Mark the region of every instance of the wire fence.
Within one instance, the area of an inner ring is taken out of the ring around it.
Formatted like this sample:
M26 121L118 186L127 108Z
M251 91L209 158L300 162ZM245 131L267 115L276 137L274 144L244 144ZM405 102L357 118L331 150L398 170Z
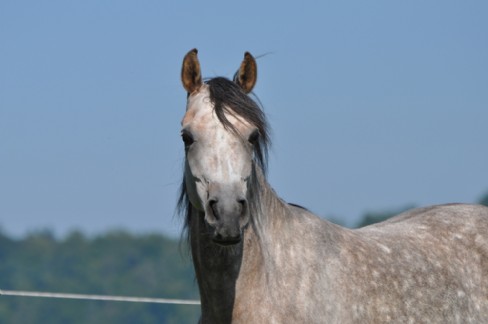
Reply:
M86 294L59 293L49 292L25 291L5 290L0 290L0 296L13 296L30 297L45 298L68 299L86 300L107 301L129 302L142 303L176 304L177 305L201 305L199 300L172 299L139 297L123 296L100 295Z

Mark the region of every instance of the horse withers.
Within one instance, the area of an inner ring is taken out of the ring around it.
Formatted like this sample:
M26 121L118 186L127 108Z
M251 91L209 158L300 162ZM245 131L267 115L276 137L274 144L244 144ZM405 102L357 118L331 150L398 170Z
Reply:
M188 95L186 111L182 121L182 137L185 148L184 177L179 204L185 215L185 223L201 298L201 323L488 323L488 207L476 205L450 204L411 210L381 223L354 230L341 227L320 218L304 208L288 204L278 197L266 180L266 166L269 132L265 116L257 103L248 96L256 83L257 65L251 54L246 53L234 80L218 77L203 81L196 48L184 57L181 78Z

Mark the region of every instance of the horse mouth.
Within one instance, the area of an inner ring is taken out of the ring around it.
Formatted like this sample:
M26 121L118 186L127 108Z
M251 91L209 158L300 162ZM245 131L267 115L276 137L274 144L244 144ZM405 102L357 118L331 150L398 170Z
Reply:
M213 242L219 245L224 246L231 246L239 244L241 242L241 238L239 237L237 238L227 239L217 238L213 238Z

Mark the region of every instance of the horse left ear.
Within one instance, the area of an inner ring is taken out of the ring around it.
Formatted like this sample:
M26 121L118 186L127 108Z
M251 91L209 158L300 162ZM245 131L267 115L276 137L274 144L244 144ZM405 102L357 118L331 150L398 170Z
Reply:
M248 52L246 52L243 60L239 69L234 76L234 80L242 89L246 93L251 92L255 85L257 80L257 65L255 60L253 56Z

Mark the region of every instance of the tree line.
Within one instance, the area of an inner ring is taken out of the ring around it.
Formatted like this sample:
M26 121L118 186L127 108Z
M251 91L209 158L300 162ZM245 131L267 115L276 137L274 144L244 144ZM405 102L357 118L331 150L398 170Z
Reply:
M4 234L0 234L0 289L128 296L163 298L194 299L199 298L190 258L177 241L158 234L134 235L124 231L115 231L91 238L79 232L73 232L63 239L57 239L48 230L30 234L24 238L15 240ZM48 323L52 324L81 323L142 323L196 323L199 315L199 306L187 306L100 301L67 300L21 297L0 296L0 323Z

